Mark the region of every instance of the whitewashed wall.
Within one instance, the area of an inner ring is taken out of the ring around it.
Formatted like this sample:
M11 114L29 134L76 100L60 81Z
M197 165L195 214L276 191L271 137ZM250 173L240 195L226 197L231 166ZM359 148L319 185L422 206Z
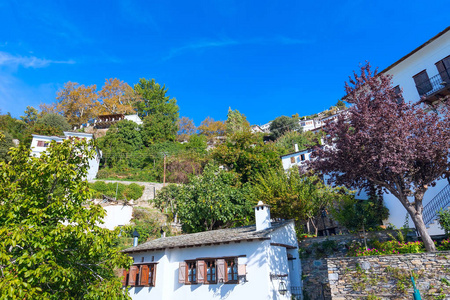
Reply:
M104 219L103 218L104 223L99 225L100 227L105 228L112 230L118 226L122 226L130 224L132 217L133 210L132 206L124 205L111 205L103 207L106 211L106 215Z
M427 73L430 78L439 74L435 63L450 55L450 30L437 39L409 57L385 73L393 75L393 86L399 85L403 90L403 96L405 101L416 102L421 99L416 88L413 76L426 69Z
M278 281L270 279L270 273L279 272L288 273L288 266L286 248L270 245L271 240L244 242L189 248L168 249L161 251L148 252L144 254L132 254L136 262L141 262L143 257L145 262L151 262L153 257L155 262L158 262L155 287L134 287L129 289L129 293L133 300L154 299L188 300L209 299L227 299L231 300L254 299L291 299L290 292L283 296L278 293ZM217 258L229 256L239 256L244 255L247 266L247 281L236 284L226 284L222 283L212 284L201 284L187 285L178 283L178 276L179 262L194 259L205 257ZM278 230L277 241L283 243L292 242L291 238L294 234ZM297 277L292 273L292 278L298 279L294 286L300 286L300 272Z

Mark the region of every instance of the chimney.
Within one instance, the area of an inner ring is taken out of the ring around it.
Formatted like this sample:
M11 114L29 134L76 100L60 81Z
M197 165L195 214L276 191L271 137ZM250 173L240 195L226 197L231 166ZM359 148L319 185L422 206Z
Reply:
M294 147L295 152L298 152L299 150L297 142L296 144L295 142Z
M264 230L271 227L270 218L270 206L265 204L261 201L259 201L257 206L253 207L255 208L256 229L256 231Z

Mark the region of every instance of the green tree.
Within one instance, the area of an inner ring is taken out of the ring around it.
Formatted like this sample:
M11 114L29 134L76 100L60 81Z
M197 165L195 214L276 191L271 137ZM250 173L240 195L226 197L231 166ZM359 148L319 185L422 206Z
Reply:
M294 168L286 172L281 168L273 168L260 173L256 177L253 191L255 198L255 202L260 200L267 204L271 205L271 213L274 217L288 219L294 219L300 232L302 231L301 226L306 223L307 227L311 224L315 230L315 234L317 234L318 228L317 224L319 216L322 210L327 208L333 201L344 196L337 190L326 185L316 176L300 175L299 170Z
M134 87L135 92L140 99L134 103L138 114L144 120L144 139L147 144L168 140L171 141L175 140L178 129L179 108L176 103L176 99L166 96L167 90L164 85L162 86L153 79L149 80L141 78L137 84Z
M28 124L34 124L35 121L36 123L38 116L38 112L35 108L31 106L27 106L25 111L24 112L24 116L20 116L21 120Z
M296 118L292 118L287 116L281 116L274 119L270 125L270 130L272 135L274 139L276 139L283 135L285 132L290 131L297 131L301 130L301 128Z
M350 196L348 197L344 197L333 204L331 211L334 219L347 229L353 231L373 229L381 225L383 219L387 219L389 215L389 211L383 204L382 199L375 196L368 199L370 200L359 200L354 198L354 196Z
M9 161L10 159L10 155L9 157L8 153L10 150L10 148L15 147L15 145L13 141L12 136L7 132L2 133L2 131L0 131L0 161Z
M119 252L115 247L118 231L112 231L96 226L106 214L102 208L89 202L90 196L88 183L82 179L87 175L88 158L93 156L92 144L81 141L67 140L60 144L53 142L46 152L42 153L40 158L30 157L30 150L22 146L11 151L11 163L0 162L0 198L2 202L0 208L0 299L129 299L122 289L120 279L114 275L114 269L130 267L130 258Z
M241 179L244 183L249 181L266 168L276 168L281 166L281 161L272 142L265 145L262 135L258 135L247 132L239 132L228 137L225 143L218 146L212 151L212 157L220 164L224 165L230 170L232 170L240 175Z
M171 120L176 123L178 119L179 115L179 108L176 99L166 96L167 90L164 85L162 86L154 81L155 79L148 80L142 77L136 85L135 83L134 89L137 94L140 98L135 104L139 116L142 118L152 114L159 113L165 116Z
M231 134L239 132L250 132L250 125L245 116L245 115L241 114L238 110L231 110L231 108L229 108L227 116L227 120L225 121L226 129L227 134Z
M12 137L14 139L18 139L22 142L26 136L27 131L28 129L28 125L24 122L21 120L14 119L9 113L4 115L0 115L0 130L4 132L8 132Z
M133 156L138 151L144 147L142 136L142 127L134 122L127 120L123 120L110 127L105 136L98 140L99 146L103 153L103 156L105 160L105 165L112 167L120 165L129 165L129 156Z
M178 204L179 200L179 196L182 186L177 185L173 184L169 184L161 189L156 196L151 202L164 213L168 216L169 221L177 221Z
M335 106L339 109L341 110L346 108L346 105L344 101L341 100L343 99L339 99Z
M57 114L51 113L47 113L49 114L45 114L37 120L36 124L41 125L48 127L54 128L55 130L54 131L58 133L57 134L61 135L65 131L67 131L71 129L71 127L64 116Z
M182 187L178 195L177 209L179 218L183 226L183 231L188 232L196 232L240 225L248 223L253 214L251 202L247 200L250 192L248 187L240 183L237 175L232 172L227 172L208 164L201 176L195 177L191 177L191 181L186 185Z
M159 142L168 141L175 141L178 126L176 122L172 119L161 113L157 112L152 114L145 117L143 121L143 133L142 131L143 138L146 144L147 145Z

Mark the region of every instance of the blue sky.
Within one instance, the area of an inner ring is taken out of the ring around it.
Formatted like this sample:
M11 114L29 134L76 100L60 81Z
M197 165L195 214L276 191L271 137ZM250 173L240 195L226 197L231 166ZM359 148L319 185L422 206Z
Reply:
M106 78L119 78L132 86L141 78L154 78L169 89L168 95L176 98L180 109L180 115L192 118L197 125L208 116L218 120L225 120L228 107L244 112L251 124L263 124L281 115L308 115L330 108L344 93L344 82L357 66L367 60L382 70L450 25L448 1L262 1L224 0L212 1L134 1L16 1L0 0L0 108L2 113L10 112L14 117L20 116L28 104L37 107L41 103L53 103L58 90L68 81L101 87Z

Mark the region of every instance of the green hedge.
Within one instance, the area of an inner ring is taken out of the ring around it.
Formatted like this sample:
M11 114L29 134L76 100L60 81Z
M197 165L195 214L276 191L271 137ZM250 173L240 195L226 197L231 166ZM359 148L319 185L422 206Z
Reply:
M102 198L103 195L113 198L116 198L116 191L117 189L117 199L120 200L132 200L130 199L136 200L140 198L143 193L144 187L134 183L128 185L120 183L106 183L102 181L98 181L90 184L90 188L94 198Z

